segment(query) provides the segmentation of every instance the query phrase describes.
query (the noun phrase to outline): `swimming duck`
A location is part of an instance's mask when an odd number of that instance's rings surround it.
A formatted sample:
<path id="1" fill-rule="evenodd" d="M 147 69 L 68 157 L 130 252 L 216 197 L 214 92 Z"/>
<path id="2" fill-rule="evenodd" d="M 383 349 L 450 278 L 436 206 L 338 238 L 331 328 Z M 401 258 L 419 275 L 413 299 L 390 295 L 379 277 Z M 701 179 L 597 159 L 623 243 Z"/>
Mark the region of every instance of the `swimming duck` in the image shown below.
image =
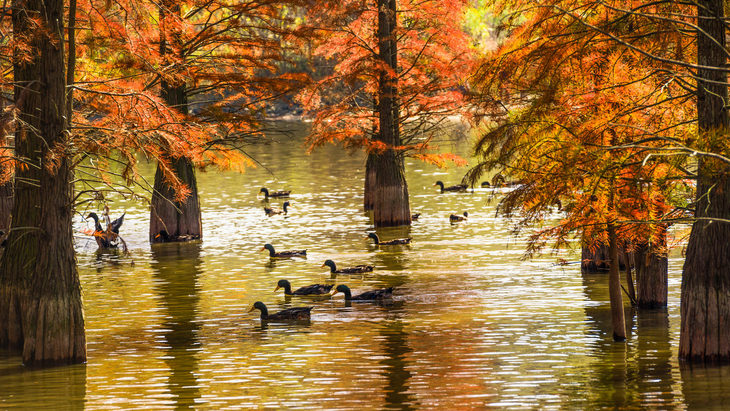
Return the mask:
<path id="1" fill-rule="evenodd" d="M 95 228 L 93 234 L 99 248 L 114 248 L 118 247 L 117 240 L 119 236 L 119 231 L 123 223 L 126 212 L 124 213 L 118 218 L 109 223 L 106 230 L 103 229 L 100 223 L 98 215 L 94 212 L 90 212 L 87 217 L 93 219 L 95 223 Z"/>
<path id="2" fill-rule="evenodd" d="M 290 195 L 291 191 L 286 191 L 282 190 L 278 191 L 271 191 L 271 192 L 266 188 L 264 187 L 260 189 L 259 193 L 260 193 L 264 192 L 265 198 L 274 197 L 287 197 Z"/>
<path id="3" fill-rule="evenodd" d="M 250 312 L 257 308 L 261 313 L 260 317 L 262 322 L 273 321 L 273 322 L 280 321 L 284 322 L 289 321 L 306 321 L 310 320 L 311 315 L 310 313 L 313 307 L 297 307 L 283 310 L 269 315 L 266 305 L 258 300 L 247 312 Z"/>
<path id="4" fill-rule="evenodd" d="M 372 272 L 374 267 L 370 265 L 359 265 L 352 267 L 337 269 L 336 265 L 334 261 L 329 259 L 323 263 L 322 267 L 329 266 L 331 273 L 348 274 L 355 274 L 359 273 Z"/>
<path id="5" fill-rule="evenodd" d="M 416 220 L 420 217 L 421 213 L 415 213 L 413 214 L 412 214 L 411 218 L 412 220 Z"/>
<path id="6" fill-rule="evenodd" d="M 435 186 L 439 186 L 442 193 L 446 191 L 466 191 L 468 187 L 466 184 L 462 184 L 445 187 L 443 182 L 442 181 L 438 181 L 433 185 Z"/>
<path id="7" fill-rule="evenodd" d="M 295 250 L 287 251 L 275 252 L 273 245 L 266 243 L 261 250 L 267 249 L 269 252 L 270 257 L 277 258 L 300 257 L 306 257 L 306 250 Z"/>
<path id="8" fill-rule="evenodd" d="M 193 240 L 200 239 L 200 235 L 187 234 L 174 236 L 169 234 L 166 230 L 162 229 L 158 234 L 154 236 L 153 241 L 154 243 L 165 242 L 184 242 Z"/>
<path id="9" fill-rule="evenodd" d="M 463 215 L 464 216 L 453 214 L 451 214 L 449 218 L 451 222 L 463 221 L 467 219 L 468 215 L 468 212 L 464 212 Z"/>
<path id="10" fill-rule="evenodd" d="M 334 285 L 332 284 L 327 285 L 323 284 L 315 284 L 298 288 L 298 289 L 292 292 L 291 285 L 289 281 L 284 279 L 278 281 L 277 285 L 274 292 L 278 291 L 278 289 L 283 288 L 285 295 L 320 295 L 329 293 Z"/>
<path id="11" fill-rule="evenodd" d="M 342 283 L 335 288 L 335 291 L 332 293 L 332 297 L 339 292 L 343 293 L 345 296 L 345 301 L 368 301 L 381 300 L 385 299 L 392 298 L 393 287 L 382 289 L 368 291 L 352 297 L 350 288 Z"/>
<path id="12" fill-rule="evenodd" d="M 411 238 L 391 239 L 393 240 L 384 241 L 380 241 L 378 235 L 375 233 L 369 233 L 367 237 L 373 239 L 376 246 L 377 245 L 399 245 L 408 244 L 411 242 Z"/>
<path id="13" fill-rule="evenodd" d="M 288 206 L 290 205 L 289 201 L 285 201 L 282 206 L 282 210 L 278 209 L 269 207 L 264 207 L 264 210 L 267 216 L 277 215 L 278 214 L 282 214 L 286 215 L 288 212 Z"/>

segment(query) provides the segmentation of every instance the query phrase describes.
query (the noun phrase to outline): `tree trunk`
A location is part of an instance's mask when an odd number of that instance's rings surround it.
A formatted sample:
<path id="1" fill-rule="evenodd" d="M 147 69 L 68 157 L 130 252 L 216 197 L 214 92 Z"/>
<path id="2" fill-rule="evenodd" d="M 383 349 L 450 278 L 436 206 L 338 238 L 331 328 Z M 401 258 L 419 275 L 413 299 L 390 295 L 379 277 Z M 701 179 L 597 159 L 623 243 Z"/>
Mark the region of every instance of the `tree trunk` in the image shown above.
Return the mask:
<path id="1" fill-rule="evenodd" d="M 396 0 L 378 0 L 378 29 L 379 57 L 392 71 L 383 70 L 380 74 L 378 89 L 378 104 L 379 126 L 378 140 L 384 142 L 389 148 L 383 152 L 375 155 L 375 184 L 373 208 L 374 212 L 374 226 L 379 227 L 410 225 L 411 217 L 407 184 L 405 179 L 404 162 L 401 155 L 392 148 L 401 145 L 398 98 L 397 74 L 396 13 Z"/>
<path id="2" fill-rule="evenodd" d="M 85 332 L 80 287 L 73 246 L 72 227 L 72 207 L 73 189 L 68 161 L 62 157 L 48 158 L 50 148 L 66 143 L 64 56 L 63 42 L 56 39 L 56 33 L 64 33 L 63 0 L 27 0 L 13 2 L 13 32 L 16 37 L 27 36 L 33 55 L 33 60 L 21 62 L 18 58 L 14 67 L 15 99 L 18 104 L 20 120 L 16 131 L 15 148 L 17 156 L 25 158 L 29 166 L 16 168 L 11 229 L 6 249 L 0 260 L 0 345 L 15 349 L 22 349 L 23 362 L 28 365 L 38 365 L 82 362 L 86 360 Z M 46 29 L 38 31 L 36 19 L 41 21 Z M 23 88 L 31 89 L 24 98 L 20 99 Z"/>
<path id="3" fill-rule="evenodd" d="M 195 171 L 191 162 L 184 157 L 172 158 L 172 164 L 175 174 L 190 190 L 190 194 L 183 203 L 175 201 L 175 191 L 164 180 L 164 174 L 159 164 L 155 173 L 154 191 L 151 204 L 150 233 L 150 242 L 179 241 L 183 239 L 197 239 L 202 238 L 202 223 Z M 161 80 L 161 96 L 167 104 L 184 114 L 188 114 L 188 105 L 186 85 L 182 83 L 178 84 L 171 84 L 165 80 Z M 163 1 L 160 11 L 161 32 L 160 53 L 164 55 L 169 52 L 165 35 L 166 15 L 174 13 L 179 16 L 180 10 L 179 2 Z M 179 36 L 174 31 L 170 41 L 180 42 Z M 159 235 L 163 230 L 167 235 Z"/>
<path id="4" fill-rule="evenodd" d="M 374 206 L 374 193 L 376 181 L 375 165 L 376 159 L 376 154 L 369 153 L 367 157 L 365 171 L 364 194 L 364 210 L 367 211 L 372 210 Z"/>
<path id="5" fill-rule="evenodd" d="M 618 246 L 614 224 L 608 223 L 609 245 L 609 253 L 611 262 L 609 272 L 609 296 L 612 316 L 613 337 L 614 341 L 624 341 L 626 338 L 626 329 L 622 294 L 618 262 Z"/>
<path id="6" fill-rule="evenodd" d="M 175 191 L 164 180 L 162 171 L 158 165 L 155 177 L 154 192 L 151 205 L 150 242 L 179 241 L 181 237 L 191 239 L 197 239 L 202 238 L 202 230 L 201 213 L 193 165 L 185 158 L 173 159 L 173 166 L 176 174 L 192 191 L 183 203 L 175 201 Z M 169 236 L 159 236 L 163 229 Z"/>
<path id="7" fill-rule="evenodd" d="M 7 231 L 10 226 L 11 213 L 11 209 L 13 201 L 13 185 L 11 180 L 10 182 L 0 185 L 0 230 Z"/>
<path id="8" fill-rule="evenodd" d="M 634 283 L 634 279 L 632 273 L 632 266 L 631 261 L 625 247 L 622 247 L 622 253 L 620 254 L 623 258 L 626 263 L 625 271 L 626 275 L 627 293 L 633 305 L 636 303 L 637 299 Z"/>
<path id="9" fill-rule="evenodd" d="M 659 308 L 667 306 L 668 290 L 668 259 L 666 254 L 657 254 L 655 249 L 647 244 L 638 247 L 634 254 L 636 267 L 638 290 L 638 295 L 637 300 L 639 308 Z"/>
<path id="10" fill-rule="evenodd" d="M 609 271 L 610 267 L 610 258 L 608 246 L 599 242 L 595 251 L 591 250 L 591 243 L 587 240 L 583 240 L 581 254 L 581 270 L 585 273 L 596 273 Z M 624 270 L 626 267 L 626 262 L 623 254 L 619 254 L 618 260 L 619 262 L 619 270 Z"/>
<path id="11" fill-rule="evenodd" d="M 680 358 L 693 361 L 730 361 L 730 223 L 712 220 L 715 218 L 730 219 L 730 168 L 717 160 L 700 157 L 698 161 L 695 221 L 691 231 L 683 270 L 681 300 L 681 319 L 679 353 Z M 720 153 L 725 144 L 728 121 L 725 103 L 728 97 L 726 72 L 720 70 L 698 69 L 698 80 L 697 102 L 699 141 L 706 142 L 706 150 Z M 698 4 L 698 25 L 697 36 L 698 64 L 702 67 L 712 67 L 725 68 L 727 62 L 725 45 L 724 0 L 700 0 Z"/>

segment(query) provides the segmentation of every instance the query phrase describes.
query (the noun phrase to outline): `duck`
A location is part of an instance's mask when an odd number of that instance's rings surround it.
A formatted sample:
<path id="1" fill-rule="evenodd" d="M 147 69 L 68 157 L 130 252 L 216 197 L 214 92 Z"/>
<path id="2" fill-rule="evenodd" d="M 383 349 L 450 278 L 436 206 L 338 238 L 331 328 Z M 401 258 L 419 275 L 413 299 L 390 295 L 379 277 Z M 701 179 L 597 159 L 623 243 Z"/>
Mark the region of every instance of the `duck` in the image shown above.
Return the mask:
<path id="1" fill-rule="evenodd" d="M 124 213 L 118 218 L 110 222 L 107 226 L 106 230 L 103 229 L 100 223 L 98 215 L 91 211 L 86 218 L 92 218 L 95 223 L 95 228 L 92 234 L 96 241 L 99 248 L 114 248 L 118 247 L 117 240 L 119 236 L 119 231 L 123 223 L 126 213 Z"/>
<path id="2" fill-rule="evenodd" d="M 468 215 L 468 212 L 464 212 L 463 215 L 461 215 L 451 214 L 449 217 L 450 221 L 453 222 L 463 221 L 467 219 Z"/>
<path id="3" fill-rule="evenodd" d="M 328 266 L 331 273 L 342 274 L 356 274 L 361 273 L 372 272 L 374 267 L 370 265 L 359 265 L 352 267 L 337 269 L 336 265 L 334 261 L 329 259 L 323 263 L 322 267 Z"/>
<path id="4" fill-rule="evenodd" d="M 298 289 L 292 292 L 291 285 L 289 281 L 284 279 L 278 281 L 277 285 L 274 291 L 275 292 L 283 287 L 285 295 L 317 295 L 328 294 L 331 290 L 334 285 L 332 284 L 315 284 L 298 288 Z"/>
<path id="5" fill-rule="evenodd" d="M 307 256 L 306 255 L 306 250 L 296 250 L 276 252 L 273 245 L 267 243 L 263 246 L 261 250 L 268 250 L 270 257 L 275 258 L 303 257 Z"/>
<path id="6" fill-rule="evenodd" d="M 287 197 L 290 195 L 291 191 L 286 191 L 282 190 L 276 191 L 272 191 L 270 192 L 267 188 L 263 187 L 262 187 L 259 192 L 260 193 L 264 193 L 265 198 L 274 197 Z"/>
<path id="7" fill-rule="evenodd" d="M 300 321 L 309 321 L 311 317 L 311 310 L 315 307 L 298 307 L 286 309 L 269 315 L 266 305 L 260 301 L 256 301 L 247 312 L 250 312 L 257 308 L 261 313 L 260 317 L 262 322 L 274 321 L 273 322 L 279 321 L 283 322 Z"/>
<path id="8" fill-rule="evenodd" d="M 369 233 L 367 237 L 373 239 L 376 246 L 377 245 L 401 245 L 408 244 L 411 242 L 411 238 L 406 238 L 394 239 L 386 241 L 380 241 L 378 235 L 375 233 Z"/>
<path id="9" fill-rule="evenodd" d="M 394 288 L 392 287 L 384 289 L 373 290 L 364 292 L 355 296 L 352 296 L 351 291 L 347 285 L 341 284 L 335 288 L 334 292 L 332 292 L 332 296 L 338 293 L 343 293 L 345 297 L 345 301 L 374 301 L 392 298 Z"/>
<path id="10" fill-rule="evenodd" d="M 443 182 L 442 181 L 438 181 L 433 185 L 435 186 L 439 186 L 442 193 L 446 191 L 466 191 L 468 187 L 466 184 L 462 184 L 445 187 Z"/>
<path id="11" fill-rule="evenodd" d="M 416 220 L 420 217 L 421 213 L 415 213 L 413 214 L 412 214 L 411 218 L 412 220 Z"/>
<path id="12" fill-rule="evenodd" d="M 200 235 L 187 234 L 174 236 L 169 234 L 166 230 L 162 229 L 159 233 L 154 236 L 153 241 L 154 243 L 163 242 L 183 242 L 200 239 Z"/>
<path id="13" fill-rule="evenodd" d="M 483 188 L 487 188 L 491 187 L 491 185 L 489 181 L 485 181 L 481 182 L 481 187 Z"/>
<path id="14" fill-rule="evenodd" d="M 288 212 L 288 207 L 290 206 L 290 202 L 289 201 L 285 201 L 282 206 L 282 210 L 270 207 L 264 207 L 264 210 L 267 216 L 277 215 L 278 214 L 282 214 L 286 215 Z"/>

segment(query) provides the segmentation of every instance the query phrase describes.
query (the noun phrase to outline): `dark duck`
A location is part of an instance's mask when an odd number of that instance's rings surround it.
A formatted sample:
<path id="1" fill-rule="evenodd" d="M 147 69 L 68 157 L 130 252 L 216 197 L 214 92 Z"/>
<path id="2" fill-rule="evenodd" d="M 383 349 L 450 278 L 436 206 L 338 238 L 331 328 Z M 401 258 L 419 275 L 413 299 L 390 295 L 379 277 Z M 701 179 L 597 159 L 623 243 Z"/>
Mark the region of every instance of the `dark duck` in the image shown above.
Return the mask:
<path id="1" fill-rule="evenodd" d="M 264 207 L 264 210 L 267 216 L 277 215 L 278 214 L 282 214 L 286 215 L 288 212 L 288 208 L 290 205 L 289 201 L 285 201 L 282 206 L 282 209 L 279 209 L 271 207 Z"/>
<path id="2" fill-rule="evenodd" d="M 313 307 L 298 307 L 287 309 L 271 314 L 268 313 L 268 309 L 264 303 L 257 301 L 253 305 L 247 312 L 250 312 L 257 308 L 261 313 L 260 317 L 262 322 L 282 322 L 305 321 L 309 321 L 311 317 L 311 311 Z"/>
<path id="3" fill-rule="evenodd" d="M 353 267 L 349 267 L 343 268 L 338 269 L 334 261 L 329 259 L 323 263 L 322 267 L 326 266 L 330 268 L 330 272 L 334 274 L 356 274 L 361 273 L 372 272 L 374 267 L 370 265 L 358 265 Z"/>
<path id="4" fill-rule="evenodd" d="M 265 198 L 269 198 L 270 197 L 274 198 L 281 197 L 287 197 L 290 195 L 291 191 L 286 191 L 282 190 L 276 191 L 269 191 L 266 187 L 262 187 L 259 192 L 260 195 L 260 193 L 264 193 Z"/>
<path id="5" fill-rule="evenodd" d="M 102 227 L 98 215 L 91 211 L 86 218 L 93 218 L 95 225 L 94 233 L 92 234 L 96 241 L 99 248 L 116 248 L 118 245 L 117 241 L 119 238 L 119 231 L 123 223 L 126 212 L 124 213 L 118 218 L 110 222 L 105 231 Z"/>
<path id="6" fill-rule="evenodd" d="M 152 241 L 153 243 L 166 242 L 183 242 L 195 240 L 200 239 L 199 235 L 188 234 L 180 235 L 173 235 L 169 234 L 166 230 L 161 230 L 158 234 L 153 237 Z"/>
<path id="7" fill-rule="evenodd" d="M 269 250 L 269 256 L 273 258 L 279 258 L 300 257 L 306 257 L 306 250 L 296 250 L 276 252 L 273 245 L 266 243 L 261 250 Z"/>
<path id="8" fill-rule="evenodd" d="M 463 215 L 451 214 L 449 218 L 450 221 L 453 222 L 465 221 L 468 217 L 468 212 L 464 212 Z"/>
<path id="9" fill-rule="evenodd" d="M 392 239 L 392 240 L 385 241 L 381 241 L 376 233 L 369 233 L 367 238 L 372 238 L 374 241 L 375 245 L 401 245 L 408 244 L 411 242 L 411 238 Z"/>
<path id="10" fill-rule="evenodd" d="M 433 185 L 441 187 L 440 188 L 441 193 L 446 192 L 451 192 L 466 191 L 468 187 L 466 184 L 462 184 L 450 186 L 445 187 L 443 182 L 442 181 L 438 181 Z"/>
<path id="11" fill-rule="evenodd" d="M 335 290 L 332 294 L 332 296 L 338 293 L 343 293 L 345 297 L 345 301 L 375 301 L 387 299 L 392 298 L 394 288 L 392 287 L 384 289 L 373 290 L 364 292 L 358 295 L 352 296 L 351 291 L 347 285 L 341 284 L 335 288 Z"/>
<path id="12" fill-rule="evenodd" d="M 277 285 L 274 291 L 275 292 L 282 288 L 284 289 L 284 293 L 289 296 L 294 295 L 300 296 L 311 295 L 321 295 L 326 294 L 330 292 L 333 286 L 332 284 L 328 285 L 324 284 L 315 284 L 301 287 L 293 291 L 290 283 L 287 279 L 283 279 L 278 281 Z"/>

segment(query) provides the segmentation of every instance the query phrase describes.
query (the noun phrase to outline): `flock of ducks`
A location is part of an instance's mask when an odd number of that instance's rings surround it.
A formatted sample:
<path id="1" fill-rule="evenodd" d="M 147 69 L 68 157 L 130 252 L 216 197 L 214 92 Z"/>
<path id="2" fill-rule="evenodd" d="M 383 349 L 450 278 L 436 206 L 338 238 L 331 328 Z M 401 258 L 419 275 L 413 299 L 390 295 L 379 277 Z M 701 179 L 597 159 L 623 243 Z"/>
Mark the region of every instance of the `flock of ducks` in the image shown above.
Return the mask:
<path id="1" fill-rule="evenodd" d="M 292 290 L 289 280 L 283 279 L 278 281 L 275 292 L 282 288 L 285 296 L 333 296 L 339 293 L 343 294 L 346 302 L 357 301 L 362 302 L 366 301 L 379 302 L 392 298 L 394 288 L 377 289 L 364 292 L 353 296 L 349 286 L 342 284 L 313 284 Z M 104 216 L 107 223 L 105 229 L 102 225 L 99 216 L 93 212 L 89 213 L 86 219 L 92 218 L 94 222 L 94 229 L 91 233 L 100 249 L 117 247 L 120 240 L 119 232 L 124 220 L 125 214 L 110 222 L 107 211 Z M 259 310 L 262 323 L 271 322 L 309 321 L 313 307 L 296 307 L 270 314 L 265 304 L 260 301 L 256 301 L 247 312 Z M 332 274 L 361 274 L 371 272 L 375 269 L 372 265 L 357 265 L 353 267 L 338 268 L 334 260 L 328 259 L 321 266 L 329 268 Z M 276 251 L 273 245 L 266 243 L 261 250 L 267 250 L 270 258 L 283 258 L 306 257 L 306 250 L 298 250 Z M 367 237 L 373 239 L 375 246 L 389 246 L 406 245 L 411 242 L 411 238 L 399 238 L 382 241 L 376 233 L 370 232 Z M 270 198 L 285 198 L 290 196 L 291 191 L 270 191 L 264 187 L 260 189 L 259 194 L 263 194 L 266 200 Z M 438 181 L 433 185 L 439 187 L 441 192 L 462 192 L 467 190 L 467 185 L 461 184 L 446 187 L 442 181 Z M 280 214 L 287 215 L 290 202 L 285 200 L 281 209 L 265 206 L 264 211 L 267 216 L 271 216 Z M 451 214 L 449 218 L 451 222 L 465 221 L 469 214 L 464 211 L 462 215 Z M 166 239 L 169 235 L 164 231 L 157 235 Z M 417 220 L 421 213 L 412 214 L 412 220 Z"/>
<path id="2" fill-rule="evenodd" d="M 362 302 L 382 302 L 392 298 L 394 287 L 366 291 L 355 296 L 346 284 L 315 284 L 304 286 L 293 290 L 290 282 L 284 278 L 278 281 L 274 293 L 283 288 L 284 296 L 333 296 L 342 292 L 347 304 L 353 301 Z M 295 322 L 310 321 L 312 306 L 290 308 L 274 313 L 269 313 L 267 306 L 262 301 L 256 301 L 247 312 L 259 310 L 262 324 L 270 322 Z M 357 265 L 353 267 L 339 268 L 333 260 L 329 259 L 323 263 L 321 267 L 329 267 L 331 274 L 359 274 L 371 272 L 375 269 L 372 265 Z M 267 250 L 270 258 L 283 258 L 306 257 L 308 250 L 297 250 L 277 251 L 272 244 L 267 243 L 262 247 L 261 251 Z M 399 238 L 382 241 L 377 234 L 371 232 L 366 237 L 373 240 L 376 246 L 391 246 L 406 245 L 411 242 L 411 238 Z M 467 190 L 467 185 L 445 186 L 442 181 L 438 181 L 433 185 L 439 187 L 441 192 L 462 192 Z M 259 194 L 263 193 L 266 198 L 289 197 L 291 191 L 270 191 L 266 188 L 261 188 Z M 287 209 L 290 205 L 289 201 L 284 201 L 281 210 L 270 207 L 264 207 L 265 214 L 269 216 L 280 214 L 287 215 Z M 465 221 L 469 214 L 465 212 L 461 215 L 452 214 L 448 219 L 452 222 Z M 412 214 L 412 220 L 417 220 L 421 213 Z"/>

